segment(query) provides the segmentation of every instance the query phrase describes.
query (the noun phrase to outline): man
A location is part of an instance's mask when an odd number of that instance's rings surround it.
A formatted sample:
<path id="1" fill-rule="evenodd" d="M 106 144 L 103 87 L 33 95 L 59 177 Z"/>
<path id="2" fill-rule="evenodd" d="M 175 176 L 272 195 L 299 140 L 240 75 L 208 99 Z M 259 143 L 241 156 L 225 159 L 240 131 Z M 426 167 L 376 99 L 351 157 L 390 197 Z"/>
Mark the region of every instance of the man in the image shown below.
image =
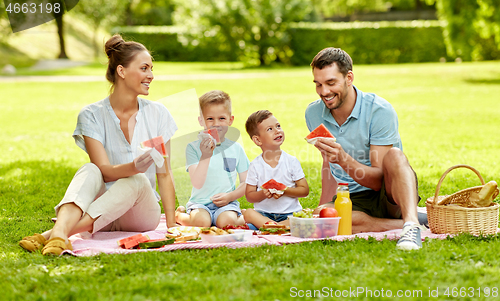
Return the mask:
<path id="1" fill-rule="evenodd" d="M 337 183 L 348 183 L 353 205 L 352 221 L 353 233 L 372 231 L 384 231 L 403 227 L 402 235 L 397 244 L 398 249 L 409 250 L 418 249 L 422 246 L 420 233 L 421 227 L 418 220 L 417 205 L 419 200 L 417 178 L 402 150 L 402 145 L 398 130 L 397 114 L 388 102 L 374 94 L 362 92 L 353 85 L 354 75 L 352 69 L 352 60 L 346 52 L 337 48 L 326 48 L 319 52 L 314 58 L 311 64 L 317 92 L 321 99 L 312 103 L 307 107 L 305 115 L 307 125 L 310 131 L 323 123 L 337 139 L 319 138 L 315 145 L 321 152 L 323 157 L 322 176 L 322 191 L 319 205 L 333 207 L 336 196 Z M 426 216 L 422 217 L 426 223 Z"/>

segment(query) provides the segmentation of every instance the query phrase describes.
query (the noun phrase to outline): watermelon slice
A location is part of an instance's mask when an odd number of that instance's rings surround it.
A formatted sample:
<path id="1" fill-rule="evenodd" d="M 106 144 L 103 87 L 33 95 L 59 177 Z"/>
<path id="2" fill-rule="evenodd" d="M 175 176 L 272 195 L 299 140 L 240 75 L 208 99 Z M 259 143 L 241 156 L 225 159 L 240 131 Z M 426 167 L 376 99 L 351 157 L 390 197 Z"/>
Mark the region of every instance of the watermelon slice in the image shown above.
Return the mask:
<path id="1" fill-rule="evenodd" d="M 131 236 L 117 241 L 118 245 L 126 249 L 130 249 L 138 245 L 141 243 L 149 240 L 149 238 L 147 235 L 141 234 L 138 234 Z"/>
<path id="2" fill-rule="evenodd" d="M 272 179 L 268 181 L 261 186 L 264 189 L 268 189 L 271 193 L 282 194 L 283 194 L 287 187 L 286 185 L 276 181 L 273 179 Z"/>
<path id="3" fill-rule="evenodd" d="M 169 244 L 173 244 L 175 242 L 175 238 L 169 238 L 171 239 L 166 239 L 150 240 L 143 242 L 139 243 L 137 248 L 140 249 L 160 248 L 164 246 Z"/>
<path id="4" fill-rule="evenodd" d="M 204 133 L 211 135 L 215 140 L 216 142 L 216 146 L 220 146 L 221 145 L 221 141 L 219 136 L 218 131 L 216 128 L 212 128 L 212 129 L 205 130 Z"/>
<path id="5" fill-rule="evenodd" d="M 315 144 L 315 143 L 319 137 L 332 138 L 336 140 L 335 138 L 330 132 L 324 125 L 325 124 L 320 124 L 318 127 L 313 130 L 310 134 L 305 137 L 306 141 L 311 144 Z"/>
<path id="6" fill-rule="evenodd" d="M 155 148 L 163 157 L 167 157 L 168 156 L 165 145 L 164 140 L 162 136 L 158 136 L 158 137 L 153 138 L 145 141 L 141 143 L 141 147 L 143 148 L 147 147 L 151 148 Z"/>

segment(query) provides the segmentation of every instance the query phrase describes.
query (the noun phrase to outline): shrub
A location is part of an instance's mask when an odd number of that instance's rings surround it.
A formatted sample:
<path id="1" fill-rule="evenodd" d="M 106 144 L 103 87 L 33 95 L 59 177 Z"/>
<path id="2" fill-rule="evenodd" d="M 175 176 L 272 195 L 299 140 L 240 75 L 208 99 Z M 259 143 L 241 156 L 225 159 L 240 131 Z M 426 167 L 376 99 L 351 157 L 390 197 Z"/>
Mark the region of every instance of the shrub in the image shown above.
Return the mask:
<path id="1" fill-rule="evenodd" d="M 289 63 L 295 65 L 308 65 L 315 54 L 325 47 L 339 47 L 347 51 L 352 57 L 356 64 L 378 64 L 420 62 L 437 62 L 443 57 L 448 59 L 442 33 L 443 25 L 438 21 L 399 21 L 395 22 L 360 22 L 338 23 L 289 23 L 287 34 L 291 37 L 287 47 L 293 55 Z M 125 37 L 142 43 L 153 52 L 155 59 L 161 61 L 235 61 L 242 58 L 229 47 L 223 36 L 206 33 L 203 37 L 194 40 L 184 38 L 186 28 L 177 26 L 134 26 L 130 27 L 118 27 L 113 29 L 113 33 L 120 33 Z"/>
<path id="2" fill-rule="evenodd" d="M 186 28 L 175 26 L 127 26 L 125 27 L 116 27 L 112 30 L 112 34 L 119 33 L 126 39 L 137 41 L 145 45 L 152 53 L 155 60 L 162 61 L 236 61 L 236 56 L 229 51 L 221 51 L 218 46 L 220 43 L 215 39 L 208 39 L 189 41 L 181 37 Z"/>
<path id="3" fill-rule="evenodd" d="M 339 47 L 349 53 L 356 64 L 379 64 L 417 62 L 437 62 L 443 57 L 447 58 L 442 32 L 442 24 L 437 21 L 402 21 L 398 22 L 360 22 L 338 23 L 296 23 L 290 25 L 291 37 L 291 48 L 294 52 L 292 59 L 293 65 L 302 65 L 309 64 L 314 56 L 322 49 L 328 47 Z"/>

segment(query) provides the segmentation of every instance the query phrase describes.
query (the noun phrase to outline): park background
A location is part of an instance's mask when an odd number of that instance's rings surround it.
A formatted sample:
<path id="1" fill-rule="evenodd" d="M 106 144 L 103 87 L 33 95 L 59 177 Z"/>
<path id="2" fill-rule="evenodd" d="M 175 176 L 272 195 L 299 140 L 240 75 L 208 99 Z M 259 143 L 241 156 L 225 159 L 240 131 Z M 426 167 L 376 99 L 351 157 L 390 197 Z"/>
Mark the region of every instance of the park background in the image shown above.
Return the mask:
<path id="1" fill-rule="evenodd" d="M 404 299 L 424 299 L 431 288 L 439 288 L 441 298 L 488 299 L 483 289 L 498 286 L 498 236 L 480 237 L 462 235 L 442 241 L 427 241 L 419 253 L 403 253 L 395 250 L 395 241 L 316 242 L 283 247 L 201 250 L 119 256 L 102 255 L 90 258 L 45 258 L 38 254 L 28 254 L 16 245 L 21 236 L 49 229 L 54 206 L 62 196 L 74 173 L 89 158 L 74 143 L 71 136 L 79 109 L 102 98 L 109 92 L 109 85 L 104 79 L 106 59 L 102 50 L 104 41 L 114 32 L 141 42 L 151 49 L 155 58 L 155 76 L 148 99 L 161 101 L 167 96 L 195 88 L 198 95 L 212 89 L 226 90 L 234 100 L 235 127 L 241 131 L 241 139 L 250 161 L 259 153 L 245 134 L 243 124 L 250 112 L 265 108 L 275 112 L 287 135 L 283 148 L 300 159 L 311 188 L 310 196 L 301 200 L 303 207 L 315 207 L 320 193 L 319 154 L 302 139 L 308 133 L 303 116 L 306 105 L 316 99 L 309 62 L 318 51 L 327 46 L 341 47 L 353 55 L 355 84 L 363 91 L 376 93 L 391 102 L 398 114 L 405 153 L 419 176 L 422 201 L 434 194 L 438 179 L 447 168 L 456 164 L 468 164 L 479 169 L 487 181 L 498 179 L 499 121 L 500 63 L 499 1 L 404 1 L 311 1 L 301 0 L 279 1 L 97 1 L 87 0 L 62 17 L 63 28 L 53 21 L 19 33 L 11 33 L 3 6 L 0 15 L 0 66 L 4 73 L 0 78 L 0 153 L 0 201 L 2 278 L 0 299 L 66 299 L 139 300 L 189 299 L 290 300 L 290 287 L 308 290 L 326 287 L 342 290 L 357 287 L 398 290 L 421 290 L 423 295 Z M 447 177 L 441 193 L 448 193 L 479 184 L 476 175 L 466 171 L 457 171 Z M 349 299 L 372 299 L 363 295 Z M 252 206 L 242 199 L 242 207 Z"/>

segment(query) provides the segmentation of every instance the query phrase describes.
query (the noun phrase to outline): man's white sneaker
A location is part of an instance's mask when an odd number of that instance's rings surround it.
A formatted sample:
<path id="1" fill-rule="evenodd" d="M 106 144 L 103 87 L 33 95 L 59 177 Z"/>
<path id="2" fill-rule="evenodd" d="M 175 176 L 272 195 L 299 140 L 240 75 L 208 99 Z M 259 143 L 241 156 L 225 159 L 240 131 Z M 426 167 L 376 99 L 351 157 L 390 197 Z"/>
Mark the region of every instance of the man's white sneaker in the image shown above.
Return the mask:
<path id="1" fill-rule="evenodd" d="M 412 224 L 410 225 L 404 226 L 402 231 L 401 236 L 396 246 L 396 249 L 401 250 L 416 250 L 422 248 L 421 232 L 421 226 L 416 224 Z"/>

